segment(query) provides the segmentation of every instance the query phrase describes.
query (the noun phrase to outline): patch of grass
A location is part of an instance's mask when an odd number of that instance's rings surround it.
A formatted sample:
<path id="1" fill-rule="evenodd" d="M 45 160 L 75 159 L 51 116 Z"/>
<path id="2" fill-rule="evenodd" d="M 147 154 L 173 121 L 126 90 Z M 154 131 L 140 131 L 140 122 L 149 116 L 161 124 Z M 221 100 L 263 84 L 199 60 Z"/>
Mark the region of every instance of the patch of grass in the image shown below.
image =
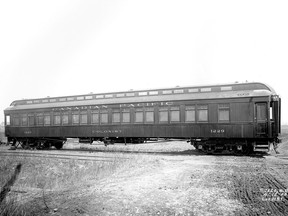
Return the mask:
<path id="1" fill-rule="evenodd" d="M 81 149 L 86 150 L 106 152 L 122 152 L 139 153 L 143 152 L 152 153 L 166 152 L 167 153 L 172 152 L 176 153 L 177 152 L 181 152 L 189 150 L 194 148 L 190 145 L 191 144 L 186 142 L 186 140 L 166 140 L 162 139 L 162 140 L 151 142 L 153 141 L 148 141 L 147 143 L 137 144 L 130 144 L 124 145 L 124 143 L 116 143 L 113 145 L 104 146 L 104 144 L 98 143 L 90 145 L 80 143 L 78 146 Z M 66 146 L 67 149 L 71 146 Z"/>
<path id="2" fill-rule="evenodd" d="M 278 148 L 277 149 L 280 153 L 281 154 L 288 155 L 288 125 L 282 125 L 281 128 L 281 132 L 280 136 L 281 142 L 282 143 L 278 144 Z"/>
<path id="3" fill-rule="evenodd" d="M 44 205 L 45 204 L 44 191 L 46 193 L 60 192 L 66 190 L 80 188 L 84 187 L 93 181 L 93 185 L 98 181 L 108 177 L 128 167 L 133 164 L 137 164 L 141 158 L 135 156 L 125 157 L 121 154 L 118 153 L 109 155 L 108 161 L 90 161 L 65 159 L 39 158 L 10 157 L 6 156 L 2 157 L 0 163 L 0 184 L 1 190 L 10 178 L 17 164 L 22 164 L 22 170 L 10 192 L 4 201 L 0 205 L 0 215 L 28 215 L 33 214 L 33 209 L 26 209 L 24 204 L 38 197 L 43 200 Z"/>

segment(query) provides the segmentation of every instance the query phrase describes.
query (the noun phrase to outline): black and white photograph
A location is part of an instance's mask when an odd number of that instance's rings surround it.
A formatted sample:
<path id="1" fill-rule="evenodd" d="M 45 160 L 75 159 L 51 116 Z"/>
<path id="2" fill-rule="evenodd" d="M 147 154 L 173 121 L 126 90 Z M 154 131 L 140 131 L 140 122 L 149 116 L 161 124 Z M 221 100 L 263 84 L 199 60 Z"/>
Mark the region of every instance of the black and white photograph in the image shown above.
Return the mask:
<path id="1" fill-rule="evenodd" d="M 249 0 L 178 0 L 90 0 L 10 1 L 0 0 L 0 111 L 0 216 L 104 216 L 109 215 L 122 216 L 157 216 L 283 216 L 288 215 L 288 7 L 288 1 Z"/>

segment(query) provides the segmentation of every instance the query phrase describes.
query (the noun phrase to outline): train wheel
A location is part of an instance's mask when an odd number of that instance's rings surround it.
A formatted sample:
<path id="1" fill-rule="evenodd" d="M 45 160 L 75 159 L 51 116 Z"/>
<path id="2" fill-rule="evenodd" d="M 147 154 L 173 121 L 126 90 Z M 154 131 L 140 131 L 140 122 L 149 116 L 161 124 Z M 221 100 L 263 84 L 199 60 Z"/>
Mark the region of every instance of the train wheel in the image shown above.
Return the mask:
<path id="1" fill-rule="evenodd" d="M 245 148 L 245 155 L 250 155 L 253 151 L 253 149 L 252 145 L 246 145 Z"/>
<path id="2" fill-rule="evenodd" d="M 39 141 L 37 144 L 36 149 L 42 150 L 47 149 L 51 148 L 50 147 L 50 143 L 49 143 L 46 141 Z"/>
<path id="3" fill-rule="evenodd" d="M 245 155 L 244 154 L 244 149 L 243 148 L 240 150 L 237 149 L 237 147 L 236 145 L 233 151 L 234 155 L 239 156 Z"/>
<path id="4" fill-rule="evenodd" d="M 63 142 L 61 141 L 54 143 L 55 148 L 59 150 L 62 149 L 63 145 Z"/>
<path id="5" fill-rule="evenodd" d="M 206 153 L 212 155 L 216 153 L 216 149 L 215 146 L 211 145 L 208 145 L 206 148 Z"/>
<path id="6" fill-rule="evenodd" d="M 20 144 L 23 149 L 30 149 L 30 146 L 27 140 L 25 141 L 21 141 Z"/>

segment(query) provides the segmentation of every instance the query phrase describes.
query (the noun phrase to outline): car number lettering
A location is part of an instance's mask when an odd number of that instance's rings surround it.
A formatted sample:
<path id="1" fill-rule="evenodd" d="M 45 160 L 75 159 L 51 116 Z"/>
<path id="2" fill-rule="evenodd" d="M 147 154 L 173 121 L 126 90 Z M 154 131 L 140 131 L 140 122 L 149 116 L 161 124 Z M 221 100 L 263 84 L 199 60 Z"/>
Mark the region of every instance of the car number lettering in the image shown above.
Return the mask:
<path id="1" fill-rule="evenodd" d="M 225 133 L 225 130 L 223 129 L 211 129 L 210 132 L 212 134 L 220 134 Z"/>

